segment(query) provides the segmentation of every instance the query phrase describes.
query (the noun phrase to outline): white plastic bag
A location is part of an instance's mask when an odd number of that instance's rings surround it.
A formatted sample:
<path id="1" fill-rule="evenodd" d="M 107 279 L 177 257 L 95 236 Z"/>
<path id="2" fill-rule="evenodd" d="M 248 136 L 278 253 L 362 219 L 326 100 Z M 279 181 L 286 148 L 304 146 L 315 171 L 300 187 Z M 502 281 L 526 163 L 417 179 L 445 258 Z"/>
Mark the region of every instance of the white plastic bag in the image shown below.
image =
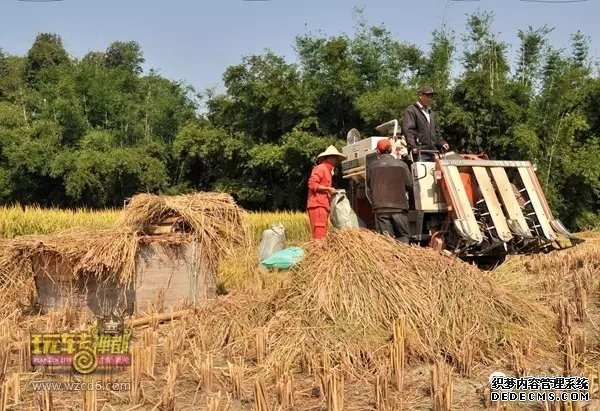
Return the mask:
<path id="1" fill-rule="evenodd" d="M 332 197 L 331 201 L 330 220 L 332 224 L 335 228 L 359 228 L 358 217 L 352 209 L 350 202 L 346 196 L 345 190 L 338 190 Z"/>
<path id="2" fill-rule="evenodd" d="M 259 264 L 263 261 L 268 258 L 274 253 L 284 249 L 286 242 L 285 228 L 281 223 L 277 225 L 273 225 L 268 229 L 263 231 L 261 241 L 259 247 L 259 251 L 258 256 L 259 260 Z"/>

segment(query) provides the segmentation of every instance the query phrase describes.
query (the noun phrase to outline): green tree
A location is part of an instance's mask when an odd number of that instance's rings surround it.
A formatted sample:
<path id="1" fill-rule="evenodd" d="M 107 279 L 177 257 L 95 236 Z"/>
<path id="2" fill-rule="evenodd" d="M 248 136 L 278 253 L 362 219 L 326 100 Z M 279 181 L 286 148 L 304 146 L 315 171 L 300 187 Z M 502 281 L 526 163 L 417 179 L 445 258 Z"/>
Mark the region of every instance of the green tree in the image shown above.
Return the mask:
<path id="1" fill-rule="evenodd" d="M 231 133 L 243 132 L 256 141 L 266 142 L 275 141 L 288 132 L 307 114 L 307 103 L 298 71 L 295 65 L 286 63 L 283 58 L 269 52 L 261 56 L 250 56 L 244 58 L 242 64 L 229 67 L 223 77 L 227 91 L 226 95 L 212 97 L 208 101 L 209 113 L 208 117 L 216 126 L 224 129 Z"/>
<path id="2" fill-rule="evenodd" d="M 527 30 L 518 30 L 518 37 L 520 40 L 519 57 L 516 74 L 519 81 L 531 92 L 534 88 L 536 80 L 539 80 L 540 71 L 542 60 L 542 54 L 547 43 L 547 36 L 553 29 L 544 26 L 540 28 L 533 29 L 530 25 Z"/>
<path id="3" fill-rule="evenodd" d="M 140 74 L 142 71 L 142 65 L 145 61 L 140 45 L 134 41 L 122 42 L 124 41 L 116 41 L 109 46 L 102 57 L 103 62 L 107 67 L 124 70 L 133 74 Z M 99 61 L 99 55 L 94 55 L 89 57 Z"/>
<path id="4" fill-rule="evenodd" d="M 29 85 L 34 86 L 38 81 L 39 74 L 44 70 L 58 65 L 65 64 L 70 62 L 69 56 L 63 46 L 60 36 L 50 33 L 40 33 L 36 38 L 26 57 L 24 72 L 25 79 Z"/>

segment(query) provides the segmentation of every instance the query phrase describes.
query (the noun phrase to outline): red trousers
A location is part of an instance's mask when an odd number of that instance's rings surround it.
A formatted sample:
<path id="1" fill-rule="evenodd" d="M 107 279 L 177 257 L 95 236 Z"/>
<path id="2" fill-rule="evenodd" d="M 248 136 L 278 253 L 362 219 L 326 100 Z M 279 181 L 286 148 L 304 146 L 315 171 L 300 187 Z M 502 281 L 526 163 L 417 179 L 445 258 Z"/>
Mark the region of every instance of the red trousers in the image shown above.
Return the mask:
<path id="1" fill-rule="evenodd" d="M 321 239 L 327 236 L 328 219 L 328 210 L 324 207 L 317 207 L 308 209 L 309 218 L 311 227 L 312 239 Z"/>

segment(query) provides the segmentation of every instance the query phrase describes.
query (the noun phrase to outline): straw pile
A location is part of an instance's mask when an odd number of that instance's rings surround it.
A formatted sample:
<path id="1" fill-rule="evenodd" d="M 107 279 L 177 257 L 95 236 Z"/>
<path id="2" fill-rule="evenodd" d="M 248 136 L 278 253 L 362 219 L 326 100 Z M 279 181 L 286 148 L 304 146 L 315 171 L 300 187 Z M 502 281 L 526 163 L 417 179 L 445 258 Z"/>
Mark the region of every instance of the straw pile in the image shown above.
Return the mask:
<path id="1" fill-rule="evenodd" d="M 297 363 L 308 357 L 315 358 L 327 353 L 333 363 L 342 363 L 355 372 L 381 372 L 389 367 L 389 345 L 395 324 L 399 321 L 406 324 L 405 336 L 406 358 L 431 362 L 440 357 L 460 368 L 469 369 L 472 362 L 488 363 L 503 359 L 511 346 L 529 344 L 533 334 L 540 351 L 545 350 L 544 342 L 555 340 L 553 333 L 553 313 L 533 299 L 519 281 L 512 284 L 508 278 L 498 279 L 458 260 L 446 258 L 429 249 L 404 245 L 366 230 L 336 230 L 329 235 L 326 243 L 312 242 L 306 245 L 306 256 L 300 267 L 293 274 L 295 278 L 291 286 L 267 297 L 267 301 L 253 305 L 253 309 L 269 310 L 255 316 L 255 329 L 247 332 L 243 344 L 231 333 L 223 339 L 224 330 L 239 327 L 237 296 L 229 296 L 221 300 L 219 312 L 229 312 L 229 315 L 218 315 L 221 321 L 216 330 L 209 318 L 212 307 L 199 312 L 206 332 L 221 335 L 210 340 L 219 342 L 220 348 L 226 345 L 247 349 L 250 337 L 264 331 L 269 349 L 266 365 L 270 367 L 280 362 Z M 242 321 L 246 330 L 250 328 L 248 315 L 245 311 Z"/>
<path id="2" fill-rule="evenodd" d="M 125 208 L 116 225 L 126 227 L 131 231 L 137 234 L 146 234 L 151 226 L 159 225 L 163 220 L 178 216 L 185 226 L 189 227 L 199 243 L 200 248 L 203 252 L 201 258 L 205 259 L 208 265 L 214 268 L 224 256 L 229 255 L 236 246 L 248 247 L 248 229 L 244 221 L 242 209 L 238 207 L 231 196 L 225 193 L 200 192 L 194 194 L 168 197 L 149 194 L 141 194 L 132 198 Z"/>
<path id="3" fill-rule="evenodd" d="M 292 299 L 295 305 L 308 308 L 312 323 L 325 318 L 332 324 L 367 330 L 372 336 L 391 330 L 393 322 L 406 317 L 407 328 L 407 355 L 415 357 L 433 359 L 440 353 L 458 364 L 470 346 L 476 360 L 487 362 L 498 359 L 503 345 L 509 342 L 525 342 L 532 334 L 539 337 L 551 335 L 552 313 L 532 299 L 519 283 L 510 284 L 507 279 L 500 280 L 459 260 L 446 258 L 430 249 L 400 244 L 386 237 L 364 230 L 332 232 L 325 247 L 312 242 L 307 251 L 308 257 L 300 269 L 296 295 Z"/>
<path id="4" fill-rule="evenodd" d="M 193 238 L 198 241 L 204 265 L 215 270 L 219 260 L 238 246 L 247 244 L 247 229 L 243 223 L 242 211 L 235 203 L 230 195 L 219 193 L 197 193 L 197 194 L 168 197 L 146 194 L 134 196 L 122 213 L 114 228 L 104 230 L 72 229 L 48 235 L 19 237 L 0 243 L 0 275 L 4 282 L 22 274 L 31 275 L 36 269 L 31 265 L 36 261 L 57 260 L 66 264 L 74 277 L 93 275 L 102 278 L 114 277 L 122 284 L 129 283 L 134 278 L 136 257 L 139 246 L 149 240 L 146 231 L 149 226 L 158 225 L 165 219 L 176 216 L 191 228 L 189 233 L 169 233 L 161 236 L 161 242 L 167 246 L 176 246 Z"/>

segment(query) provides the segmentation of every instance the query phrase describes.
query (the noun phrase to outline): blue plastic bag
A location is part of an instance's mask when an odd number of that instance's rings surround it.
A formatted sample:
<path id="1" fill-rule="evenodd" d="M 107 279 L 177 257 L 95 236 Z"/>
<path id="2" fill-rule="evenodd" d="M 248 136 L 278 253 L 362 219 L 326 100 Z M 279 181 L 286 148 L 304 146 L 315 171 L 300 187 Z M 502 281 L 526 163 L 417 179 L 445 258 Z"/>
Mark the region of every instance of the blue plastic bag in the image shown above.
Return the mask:
<path id="1" fill-rule="evenodd" d="M 281 270 L 285 270 L 299 263 L 303 258 L 304 254 L 303 250 L 299 247 L 290 247 L 273 253 L 272 255 L 261 262 L 262 265 L 270 269 L 276 268 Z"/>

